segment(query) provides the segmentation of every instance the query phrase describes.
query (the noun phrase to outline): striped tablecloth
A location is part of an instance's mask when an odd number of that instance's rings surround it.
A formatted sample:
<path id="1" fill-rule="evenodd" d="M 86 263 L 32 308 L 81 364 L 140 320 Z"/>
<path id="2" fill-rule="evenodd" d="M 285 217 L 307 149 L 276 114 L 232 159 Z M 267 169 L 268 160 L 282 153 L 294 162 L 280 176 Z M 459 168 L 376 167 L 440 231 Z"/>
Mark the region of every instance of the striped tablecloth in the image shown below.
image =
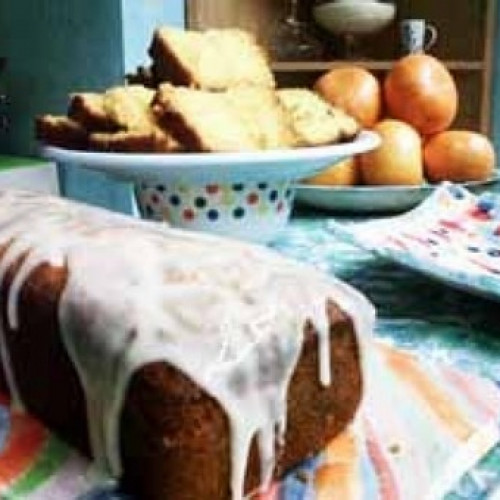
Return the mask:
<path id="1" fill-rule="evenodd" d="M 417 358 L 385 344 L 376 344 L 369 364 L 364 401 L 356 421 L 340 436 L 328 445 L 321 455 L 308 461 L 287 476 L 282 483 L 274 487 L 260 499 L 275 500 L 282 497 L 288 500 L 310 499 L 339 500 L 423 500 L 440 499 L 457 485 L 460 478 L 499 441 L 500 391 L 492 382 L 445 365 Z M 31 417 L 10 411 L 7 400 L 3 398 L 0 402 L 1 435 L 0 440 L 0 491 L 4 499 L 48 500 L 53 499 L 100 499 L 123 498 L 114 487 L 113 482 L 98 474 L 91 464 L 74 452 Z"/>
<path id="2" fill-rule="evenodd" d="M 499 440 L 500 392 L 494 383 L 464 373 L 449 366 L 425 361 L 383 344 L 378 348 L 370 371 L 366 399 L 358 420 L 351 428 L 327 447 L 323 455 L 285 479 L 281 492 L 285 499 L 302 499 L 423 500 L 440 499 L 457 487 L 459 481 Z"/>

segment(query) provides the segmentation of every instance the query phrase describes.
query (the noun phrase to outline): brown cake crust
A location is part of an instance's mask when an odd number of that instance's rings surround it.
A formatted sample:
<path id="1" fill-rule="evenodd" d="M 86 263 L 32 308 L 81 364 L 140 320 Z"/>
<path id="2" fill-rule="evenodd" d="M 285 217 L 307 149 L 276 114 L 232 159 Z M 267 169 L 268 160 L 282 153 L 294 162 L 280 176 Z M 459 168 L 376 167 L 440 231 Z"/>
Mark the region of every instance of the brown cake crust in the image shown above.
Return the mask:
<path id="1" fill-rule="evenodd" d="M 112 132 L 116 131 L 120 128 L 113 119 L 109 116 L 104 107 L 104 103 L 103 94 L 91 92 L 74 93 L 70 100 L 68 110 L 68 117 L 80 124 L 87 130 L 92 131 Z"/>
<path id="2" fill-rule="evenodd" d="M 141 499 L 198 500 L 226 500 L 230 498 L 229 484 L 230 466 L 228 419 L 219 404 L 185 375 L 166 363 L 158 362 L 148 364 L 137 371 L 132 378 L 121 417 L 121 448 L 126 486 Z M 4 326 L 17 382 L 27 409 L 68 442 L 89 455 L 89 448 L 84 395 L 76 372 L 61 341 L 58 324 L 58 303 L 67 278 L 67 270 L 45 264 L 38 267 L 30 276 L 21 292 L 19 302 L 19 329 L 12 332 L 4 320 Z M 331 326 L 331 347 L 332 385 L 322 388 L 318 381 L 318 358 L 317 339 L 310 325 L 305 325 L 305 340 L 299 362 L 290 384 L 288 396 L 288 419 L 285 448 L 278 455 L 277 475 L 308 456 L 317 452 L 352 420 L 361 398 L 362 384 L 359 351 L 351 320 L 334 303 L 328 303 L 328 310 Z M 254 490 L 259 480 L 259 458 L 254 441 L 246 473 L 246 491 Z M 15 273 L 18 262 L 7 271 L 1 290 L 0 305 L 5 319 L 8 291 Z"/>
<path id="3" fill-rule="evenodd" d="M 56 116 L 46 114 L 35 118 L 35 135 L 37 139 L 49 145 L 67 148 L 71 149 L 84 150 L 88 149 L 88 133 L 86 129 L 77 122 L 65 116 Z"/>
<path id="4" fill-rule="evenodd" d="M 111 133 L 92 133 L 89 137 L 89 145 L 91 150 L 106 152 L 119 152 L 140 153 L 149 152 L 153 153 L 166 152 L 181 152 L 180 144 L 170 136 L 164 133 L 159 129 L 154 130 L 138 131 L 127 131 Z"/>
<path id="5" fill-rule="evenodd" d="M 193 76 L 182 64 L 175 54 L 165 42 L 158 31 L 155 31 L 151 44 L 148 51 L 154 62 L 151 68 L 153 81 L 158 82 L 168 81 L 176 85 L 181 85 L 188 86 L 193 85 Z"/>

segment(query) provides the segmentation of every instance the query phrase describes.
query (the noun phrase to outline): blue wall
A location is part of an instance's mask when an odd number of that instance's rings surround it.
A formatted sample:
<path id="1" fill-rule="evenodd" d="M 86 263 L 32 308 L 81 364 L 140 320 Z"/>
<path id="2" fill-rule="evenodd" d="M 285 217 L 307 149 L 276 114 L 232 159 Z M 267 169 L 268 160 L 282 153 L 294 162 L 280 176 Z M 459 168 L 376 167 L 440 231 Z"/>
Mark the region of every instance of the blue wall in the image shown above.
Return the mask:
<path id="1" fill-rule="evenodd" d="M 100 90 L 123 81 L 123 75 L 137 66 L 148 62 L 147 49 L 154 28 L 161 24 L 184 25 L 183 0 L 0 0 L 0 55 L 8 57 L 8 66 L 2 78 L 11 102 L 10 107 L 11 127 L 8 139 L 8 152 L 21 155 L 36 155 L 39 150 L 34 139 L 33 126 L 34 116 L 44 113 L 65 114 L 69 92 L 81 90 Z M 78 169 L 61 167 L 61 180 L 64 193 L 71 197 L 129 212 L 132 207 L 129 186 L 119 186 L 98 174 Z"/>
<path id="2" fill-rule="evenodd" d="M 139 65 L 147 65 L 149 61 L 147 51 L 154 28 L 163 24 L 184 26 L 184 12 L 182 0 L 120 0 L 120 19 L 122 32 L 119 41 L 121 70 L 120 76 L 135 69 Z M 98 173 L 72 167 L 61 167 L 60 172 L 62 189 L 65 195 L 72 198 L 111 208 L 126 213 L 134 213 L 135 205 L 131 185 L 121 184 L 110 180 Z"/>
<path id="3" fill-rule="evenodd" d="M 17 153 L 33 153 L 37 150 L 33 138 L 33 116 L 45 112 L 65 112 L 68 91 L 84 88 L 102 88 L 118 79 L 123 70 L 120 45 L 116 42 L 122 38 L 119 5 L 115 2 L 96 0 L 2 0 L 0 4 L 0 54 L 9 58 L 3 79 L 10 99 L 10 110 L 11 127 L 9 135 L 9 151 Z"/>
<path id="4" fill-rule="evenodd" d="M 150 62 L 147 54 L 147 50 L 151 41 L 152 32 L 155 27 L 164 24 L 184 26 L 184 13 L 183 2 L 179 0 L 122 0 L 122 17 L 123 39 L 124 64 L 126 72 L 133 71 L 138 65 L 146 65 Z"/>
<path id="5" fill-rule="evenodd" d="M 72 91 L 91 89 L 98 90 L 122 81 L 124 73 L 139 64 L 147 62 L 147 47 L 154 27 L 163 23 L 183 25 L 184 20 L 182 0 L 0 0 L 0 55 L 8 58 L 7 68 L 1 80 L 10 96 L 11 129 L 9 136 L 9 151 L 18 154 L 35 154 L 37 150 L 33 135 L 33 117 L 42 113 L 65 113 L 68 95 Z"/>

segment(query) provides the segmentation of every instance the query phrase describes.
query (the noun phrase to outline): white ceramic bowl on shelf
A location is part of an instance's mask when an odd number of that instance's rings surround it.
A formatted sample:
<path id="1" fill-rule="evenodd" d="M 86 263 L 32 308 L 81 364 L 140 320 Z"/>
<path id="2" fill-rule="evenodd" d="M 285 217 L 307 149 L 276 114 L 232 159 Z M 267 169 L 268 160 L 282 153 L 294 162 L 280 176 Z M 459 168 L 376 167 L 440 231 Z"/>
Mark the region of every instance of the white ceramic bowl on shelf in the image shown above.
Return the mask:
<path id="1" fill-rule="evenodd" d="M 331 1 L 335 1 L 335 3 L 353 4 L 364 3 L 372 3 L 375 1 L 379 1 L 377 0 L 333 0 Z M 325 3 L 329 3 L 327 2 L 322 2 Z"/>
<path id="2" fill-rule="evenodd" d="M 396 11 L 395 5 L 388 3 L 384 3 L 371 0 L 338 0 L 336 1 L 320 4 L 313 8 L 313 16 L 317 24 L 332 33 L 337 35 L 346 34 L 358 35 L 374 33 L 384 28 L 394 19 Z"/>

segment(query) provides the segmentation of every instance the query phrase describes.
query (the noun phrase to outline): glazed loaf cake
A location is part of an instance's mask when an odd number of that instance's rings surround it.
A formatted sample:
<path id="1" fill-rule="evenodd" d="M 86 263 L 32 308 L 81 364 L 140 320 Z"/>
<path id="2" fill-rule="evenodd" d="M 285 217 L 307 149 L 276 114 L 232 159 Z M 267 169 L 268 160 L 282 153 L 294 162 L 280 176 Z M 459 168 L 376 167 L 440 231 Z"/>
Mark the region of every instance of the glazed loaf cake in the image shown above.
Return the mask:
<path id="1" fill-rule="evenodd" d="M 225 500 L 264 488 L 287 468 L 318 451 L 354 418 L 363 391 L 363 364 L 369 344 L 374 312 L 366 300 L 347 285 L 260 247 L 206 235 L 187 233 L 56 198 L 17 192 L 0 193 L 0 251 L 2 328 L 0 342 L 5 388 L 9 390 L 14 403 L 40 418 L 46 425 L 93 458 L 126 485 L 140 499 L 190 499 Z"/>

